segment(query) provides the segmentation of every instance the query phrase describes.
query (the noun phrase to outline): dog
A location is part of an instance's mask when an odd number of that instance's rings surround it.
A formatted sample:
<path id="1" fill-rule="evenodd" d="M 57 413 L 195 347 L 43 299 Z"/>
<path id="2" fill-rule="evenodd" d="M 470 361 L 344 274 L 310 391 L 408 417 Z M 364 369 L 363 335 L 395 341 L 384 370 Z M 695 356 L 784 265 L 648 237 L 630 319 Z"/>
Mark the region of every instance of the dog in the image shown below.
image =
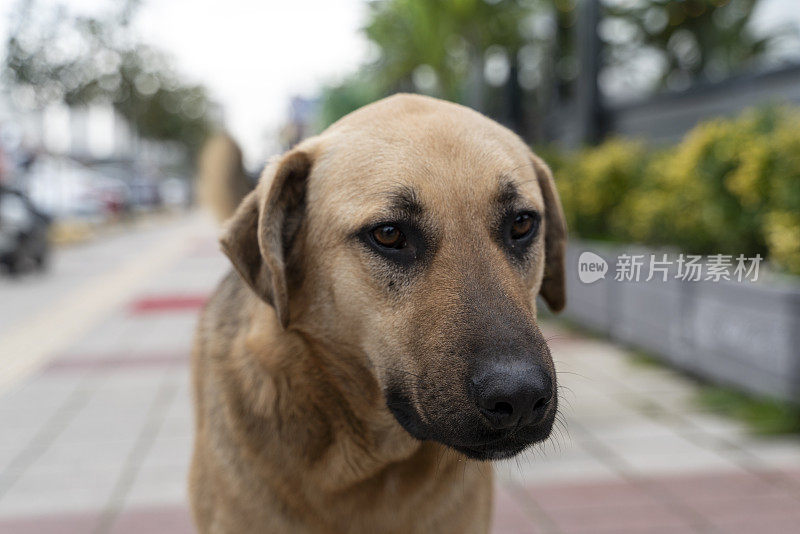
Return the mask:
<path id="1" fill-rule="evenodd" d="M 549 168 L 512 131 L 465 107 L 424 96 L 395 95 L 357 110 L 267 165 L 255 190 L 246 196 L 228 222 L 219 241 L 235 269 L 221 282 L 200 317 L 192 360 L 196 416 L 196 437 L 190 475 L 190 497 L 195 521 L 201 533 L 485 533 L 489 530 L 493 487 L 491 460 L 509 458 L 549 436 L 557 409 L 556 375 L 548 346 L 537 324 L 536 297 L 539 293 L 554 312 L 564 308 L 565 221 Z"/>
<path id="2" fill-rule="evenodd" d="M 221 133 L 211 136 L 202 147 L 198 161 L 198 181 L 197 192 L 199 201 L 216 219 L 220 223 L 224 222 L 235 210 L 243 199 L 253 188 L 253 184 L 248 177 L 244 167 L 242 153 L 238 145 L 229 134 Z"/>

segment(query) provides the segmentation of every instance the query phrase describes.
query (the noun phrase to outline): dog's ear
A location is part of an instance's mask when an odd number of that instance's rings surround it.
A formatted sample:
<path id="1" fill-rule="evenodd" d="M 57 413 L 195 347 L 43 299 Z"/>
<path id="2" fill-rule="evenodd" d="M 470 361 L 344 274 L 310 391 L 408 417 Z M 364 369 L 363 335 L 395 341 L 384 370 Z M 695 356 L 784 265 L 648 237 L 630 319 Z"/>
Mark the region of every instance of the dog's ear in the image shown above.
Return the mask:
<path id="1" fill-rule="evenodd" d="M 305 151 L 293 150 L 266 168 L 256 189 L 245 197 L 232 218 L 228 222 L 220 240 L 223 250 L 230 259 L 238 274 L 259 297 L 274 308 L 281 325 L 285 328 L 289 323 L 288 294 L 286 271 L 287 257 L 301 224 L 305 207 L 305 198 L 307 178 L 312 165 L 311 159 Z"/>
<path id="2" fill-rule="evenodd" d="M 540 293 L 553 312 L 559 312 L 565 307 L 566 301 L 565 273 L 566 223 L 562 207 L 552 174 L 548 166 L 537 155 L 531 155 L 533 165 L 545 204 L 545 268 Z"/>

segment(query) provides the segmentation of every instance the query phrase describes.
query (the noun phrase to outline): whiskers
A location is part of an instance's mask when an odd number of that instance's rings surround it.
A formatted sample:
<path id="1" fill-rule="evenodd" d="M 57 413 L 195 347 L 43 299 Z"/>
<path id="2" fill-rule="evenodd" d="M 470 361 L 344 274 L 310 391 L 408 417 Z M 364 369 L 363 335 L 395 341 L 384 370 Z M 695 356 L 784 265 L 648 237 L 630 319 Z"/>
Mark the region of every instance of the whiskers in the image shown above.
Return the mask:
<path id="1" fill-rule="evenodd" d="M 424 380 L 422 376 L 413 373 L 403 369 L 375 364 L 374 367 L 390 371 L 401 373 L 404 375 L 413 377 L 419 380 Z"/>

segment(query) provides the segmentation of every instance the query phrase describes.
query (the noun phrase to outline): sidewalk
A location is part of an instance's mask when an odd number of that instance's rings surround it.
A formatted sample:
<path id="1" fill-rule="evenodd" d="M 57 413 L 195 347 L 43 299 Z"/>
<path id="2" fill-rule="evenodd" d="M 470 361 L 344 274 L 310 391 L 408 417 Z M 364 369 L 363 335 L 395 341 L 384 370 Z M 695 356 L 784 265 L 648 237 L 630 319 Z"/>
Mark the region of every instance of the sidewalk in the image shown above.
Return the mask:
<path id="1" fill-rule="evenodd" d="M 177 534 L 193 532 L 186 504 L 186 475 L 193 434 L 187 362 L 197 312 L 211 289 L 227 269 L 227 262 L 217 250 L 212 226 L 194 219 L 165 226 L 159 245 L 113 248 L 115 260 L 133 270 L 125 277 L 98 276 L 96 283 L 114 298 L 83 301 L 86 319 L 70 326 L 69 313 L 56 310 L 27 323 L 35 339 L 55 349 L 27 367 L 0 394 L 0 534 L 166 533 Z M 716 417 L 693 405 L 694 383 L 664 369 L 633 364 L 623 350 L 604 342 L 583 337 L 548 323 L 542 327 L 551 344 L 559 373 L 562 421 L 552 440 L 525 455 L 499 465 L 494 533 L 608 533 L 621 534 L 715 532 L 792 533 L 800 526 L 800 441 L 796 438 L 756 439 L 734 422 Z M 92 294 L 89 280 L 63 296 L 71 299 L 79 287 Z M 172 253 L 155 264 L 148 258 L 167 249 Z M 51 326 L 66 321 L 65 330 L 50 337 Z M 13 329 L 0 330 L 0 348 L 10 335 Z"/>
<path id="2" fill-rule="evenodd" d="M 693 402 L 696 384 L 667 369 L 634 363 L 627 352 L 610 344 L 572 334 L 553 325 L 545 325 L 545 336 L 555 336 L 551 343 L 559 375 L 564 426 L 556 432 L 555 439 L 519 462 L 507 462 L 500 471 L 498 506 L 508 512 L 496 518 L 497 532 L 598 533 L 689 533 L 697 532 L 783 534 L 798 532 L 800 521 L 800 441 L 799 437 L 755 438 L 736 422 L 707 413 Z"/>

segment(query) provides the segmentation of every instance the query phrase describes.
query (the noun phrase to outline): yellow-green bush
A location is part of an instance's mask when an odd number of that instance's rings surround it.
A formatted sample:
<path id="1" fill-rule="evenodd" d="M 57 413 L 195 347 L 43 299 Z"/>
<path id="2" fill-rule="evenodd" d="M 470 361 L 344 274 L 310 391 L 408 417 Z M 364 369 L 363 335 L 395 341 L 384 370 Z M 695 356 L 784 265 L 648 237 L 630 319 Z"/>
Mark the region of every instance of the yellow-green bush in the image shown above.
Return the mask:
<path id="1" fill-rule="evenodd" d="M 737 119 L 718 119 L 698 125 L 677 145 L 668 149 L 648 150 L 641 144 L 623 140 L 611 140 L 599 146 L 570 153 L 562 153 L 551 159 L 571 231 L 581 237 L 659 245 L 674 245 L 689 253 L 762 254 L 783 269 L 800 274 L 800 111 L 789 108 L 769 108 L 745 113 Z"/>
<path id="2" fill-rule="evenodd" d="M 618 207 L 628 193 L 637 186 L 647 161 L 647 153 L 641 144 L 623 140 L 612 140 L 605 143 L 602 147 L 582 150 L 575 153 L 557 156 L 555 161 L 551 161 L 556 173 L 560 193 L 570 229 L 575 233 L 587 238 L 599 239 L 616 237 L 623 240 L 629 236 L 620 233 L 616 223 L 610 215 L 618 211 Z"/>

